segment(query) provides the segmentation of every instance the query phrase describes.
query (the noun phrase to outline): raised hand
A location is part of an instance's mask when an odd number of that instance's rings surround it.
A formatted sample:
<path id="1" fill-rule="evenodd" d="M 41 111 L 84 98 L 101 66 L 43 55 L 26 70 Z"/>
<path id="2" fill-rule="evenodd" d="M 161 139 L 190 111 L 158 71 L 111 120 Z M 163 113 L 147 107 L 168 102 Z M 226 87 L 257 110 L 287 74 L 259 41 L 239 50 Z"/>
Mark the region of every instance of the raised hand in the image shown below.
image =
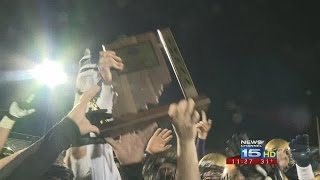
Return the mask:
<path id="1" fill-rule="evenodd" d="M 173 146 L 170 144 L 168 144 L 173 137 L 172 135 L 172 131 L 171 130 L 158 128 L 150 139 L 147 146 L 146 151 L 151 154 L 156 154 L 167 150 Z"/>
<path id="2" fill-rule="evenodd" d="M 144 153 L 146 145 L 153 133 L 155 128 L 157 127 L 156 123 L 153 123 L 145 128 L 145 129 L 136 133 L 130 133 L 120 136 L 120 140 L 115 140 L 112 138 L 106 138 L 106 141 L 112 146 L 115 153 L 121 165 L 125 165 L 138 163 L 142 161 L 144 158 Z"/>
<path id="3" fill-rule="evenodd" d="M 191 99 L 186 100 L 182 100 L 177 104 L 174 103 L 170 105 L 168 113 L 172 120 L 175 132 L 177 136 L 177 174 L 176 179 L 181 180 L 200 180 L 200 175 L 198 165 L 198 160 L 195 143 L 197 132 L 196 124 L 199 120 L 200 116 L 198 112 L 194 108 L 196 103 Z"/>
<path id="4" fill-rule="evenodd" d="M 81 96 L 78 104 L 76 104 L 72 110 L 67 116 L 75 122 L 79 128 L 81 134 L 84 135 L 85 135 L 91 132 L 99 134 L 99 130 L 96 126 L 92 125 L 86 117 L 85 115 L 86 113 L 87 105 L 94 96 L 99 92 L 101 88 L 97 85 L 93 86 L 84 93 Z"/>
<path id="5" fill-rule="evenodd" d="M 28 109 L 28 104 L 33 100 L 34 96 L 35 95 L 30 95 L 24 102 L 16 103 L 18 102 L 13 102 L 10 106 L 8 113 L 4 116 L 0 122 L 0 127 L 6 129 L 7 129 L 5 133 L 4 132 L 0 132 L 1 136 L 5 137 L 5 139 L 6 139 L 9 133 L 9 132 L 13 127 L 17 119 L 19 119 L 31 114 L 35 112 L 35 109 L 29 108 Z M 0 147 L 2 147 L 4 145 L 5 141 L 4 142 L 0 140 Z M 2 134 L 3 133 L 5 134 Z"/>
<path id="6" fill-rule="evenodd" d="M 312 159 L 314 155 L 318 152 L 317 150 L 313 151 L 310 150 L 309 143 L 309 136 L 306 134 L 302 135 L 303 136 L 299 135 L 295 137 L 297 138 L 292 139 L 290 143 L 289 144 L 293 159 L 296 161 L 297 165 L 301 167 L 305 167 L 311 164 Z"/>
<path id="7" fill-rule="evenodd" d="M 35 95 L 30 95 L 25 102 L 21 102 L 21 103 L 14 102 L 10 105 L 9 112 L 10 115 L 16 118 L 21 118 L 31 114 L 35 112 L 35 109 L 31 108 L 23 107 L 23 104 L 25 104 L 29 103 L 33 100 L 34 96 Z"/>
<path id="8" fill-rule="evenodd" d="M 124 65 L 121 58 L 117 56 L 115 52 L 113 51 L 107 51 L 103 50 L 105 51 L 100 51 L 99 65 L 100 69 L 101 75 L 106 83 L 109 84 L 112 82 L 112 78 L 111 69 L 115 69 L 120 71 L 123 70 L 124 66 Z"/>
<path id="9" fill-rule="evenodd" d="M 170 105 L 168 113 L 171 118 L 172 118 L 172 122 L 174 126 L 175 131 L 177 135 L 178 139 L 182 140 L 182 142 L 192 141 L 194 142 L 196 137 L 197 131 L 196 124 L 199 120 L 200 116 L 198 112 L 194 109 L 195 105 L 193 99 L 190 99 L 186 100 L 182 100 L 177 104 L 174 103 Z"/>
<path id="10" fill-rule="evenodd" d="M 196 124 L 198 134 L 198 138 L 202 139 L 206 139 L 210 130 L 212 126 L 212 121 L 211 119 L 207 120 L 207 118 L 206 114 L 202 109 L 201 114 L 202 121 L 201 119 L 201 121 L 197 123 L 197 126 Z"/>

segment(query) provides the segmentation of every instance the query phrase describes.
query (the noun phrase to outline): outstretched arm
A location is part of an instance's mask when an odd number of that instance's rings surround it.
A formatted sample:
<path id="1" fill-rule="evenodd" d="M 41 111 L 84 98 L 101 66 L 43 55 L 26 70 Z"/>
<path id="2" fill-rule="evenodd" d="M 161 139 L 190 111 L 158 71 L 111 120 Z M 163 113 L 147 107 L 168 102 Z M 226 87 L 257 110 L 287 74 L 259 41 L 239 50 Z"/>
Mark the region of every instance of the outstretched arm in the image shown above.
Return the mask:
<path id="1" fill-rule="evenodd" d="M 100 97 L 97 100 L 96 104 L 102 109 L 106 109 L 109 111 L 106 113 L 112 113 L 113 99 L 114 93 L 112 90 L 111 84 L 112 80 L 111 69 L 115 69 L 121 71 L 124 66 L 120 57 L 117 56 L 115 52 L 111 51 L 100 51 L 99 64 L 97 65 L 91 63 L 91 57 L 90 50 L 86 48 L 84 55 L 81 59 L 79 63 L 80 65 L 80 69 L 77 78 L 77 83 L 76 85 L 77 93 L 75 96 L 75 100 L 74 104 L 76 104 L 79 99 L 79 92 L 82 93 L 86 91 L 90 87 L 97 84 L 100 81 L 102 81 L 102 88 L 100 93 Z M 79 160 L 83 158 L 87 155 L 88 151 L 86 145 L 81 147 L 75 147 L 70 150 L 71 151 L 70 155 L 72 156 L 74 160 Z M 102 152 L 101 150 L 97 150 L 98 146 L 95 146 L 93 152 Z M 100 156 L 97 154 L 93 154 L 93 156 Z"/>
<path id="2" fill-rule="evenodd" d="M 112 81 L 111 70 L 113 68 L 120 71 L 123 67 L 122 63 L 122 68 L 118 69 L 118 60 L 121 64 L 121 60 L 113 51 L 100 51 L 99 65 L 92 64 L 90 50 L 87 48 L 83 57 L 80 61 L 80 69 L 78 74 L 76 87 L 78 91 L 75 98 L 75 104 L 77 103 L 79 92 L 85 92 L 87 88 L 99 83 L 102 87 L 98 98 L 95 103 L 96 107 L 95 108 L 99 107 L 101 109 L 106 110 L 106 113 L 112 114 L 112 109 L 114 97 L 114 93 L 112 89 L 111 82 Z M 82 178 L 86 177 L 91 174 L 95 174 L 95 166 L 97 161 L 91 161 L 91 159 L 106 158 L 102 156 L 105 151 L 106 146 L 102 145 L 95 145 L 91 146 L 87 146 L 73 147 L 69 149 L 69 164 L 73 171 L 76 177 Z M 113 160 L 113 155 L 111 151 L 107 151 L 110 152 L 107 156 Z"/>
<path id="3" fill-rule="evenodd" d="M 198 165 L 198 160 L 195 142 L 197 131 L 196 124 L 199 120 L 200 117 L 198 112 L 194 110 L 195 104 L 192 99 L 182 100 L 177 104 L 171 104 L 168 113 L 172 120 L 177 137 L 177 180 L 200 180 L 200 175 Z"/>
<path id="4" fill-rule="evenodd" d="M 198 134 L 197 143 L 196 141 L 198 157 L 200 160 L 205 154 L 205 145 L 208 134 L 212 126 L 212 121 L 211 119 L 207 120 L 207 117 L 205 112 L 203 111 L 201 111 L 201 121 L 197 123 L 196 127 L 197 127 Z"/>
<path id="5" fill-rule="evenodd" d="M 317 151 L 314 152 L 310 151 L 309 142 L 309 136 L 306 134 L 302 135 L 303 136 L 299 135 L 295 137 L 297 138 L 292 139 L 289 145 L 292 153 L 293 158 L 296 162 L 297 172 L 299 180 L 300 179 L 312 179 L 314 178 L 314 174 L 311 166 L 312 158 L 315 153 L 317 153 Z"/>
<path id="6" fill-rule="evenodd" d="M 9 117 L 4 116 L 0 123 L 0 151 L 1 152 L 5 145 L 8 137 L 11 131 L 11 127 L 8 127 L 8 125 L 5 125 L 2 123 L 1 122 L 7 121 L 9 121 L 10 125 L 11 124 L 12 124 L 14 123 L 10 123 L 10 121 L 13 121 L 8 118 Z M 9 123 L 8 122 L 5 123 L 7 124 Z M 9 119 L 7 120 L 6 120 L 7 118 Z"/>
<path id="7" fill-rule="evenodd" d="M 87 118 L 86 120 L 85 113 L 87 104 L 92 98 L 101 88 L 98 86 L 94 86 L 84 93 L 79 102 L 68 115 L 66 118 L 65 118 L 49 131 L 43 138 L 38 141 L 21 153 L 12 161 L 7 165 L 0 171 L 0 179 L 34 179 L 38 179 L 45 173 L 61 152 L 71 146 L 71 145 L 78 144 L 82 136 L 87 134 L 90 132 L 99 133 L 99 129 L 95 126 L 91 125 Z"/>
<path id="8" fill-rule="evenodd" d="M 0 152 L 5 145 L 8 137 L 16 121 L 17 120 L 31 114 L 35 112 L 35 109 L 25 109 L 19 106 L 22 106 L 17 103 L 18 102 L 13 102 L 10 106 L 8 114 L 3 117 L 0 123 Z M 32 95 L 27 99 L 26 103 L 30 103 L 32 100 L 34 96 Z"/>

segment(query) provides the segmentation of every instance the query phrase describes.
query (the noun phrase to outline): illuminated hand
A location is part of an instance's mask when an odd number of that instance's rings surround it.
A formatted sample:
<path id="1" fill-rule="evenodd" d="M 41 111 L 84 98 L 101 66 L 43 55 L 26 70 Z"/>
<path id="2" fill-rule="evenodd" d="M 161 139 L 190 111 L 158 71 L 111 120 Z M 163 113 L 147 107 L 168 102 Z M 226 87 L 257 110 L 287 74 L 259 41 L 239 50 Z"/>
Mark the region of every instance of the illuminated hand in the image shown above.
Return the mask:
<path id="1" fill-rule="evenodd" d="M 203 111 L 201 111 L 202 115 L 202 121 L 198 122 L 196 126 L 197 127 L 198 137 L 199 138 L 205 140 L 207 137 L 208 133 L 210 130 L 212 126 L 212 121 L 211 119 L 207 120 L 207 117 L 205 112 Z"/>
<path id="2" fill-rule="evenodd" d="M 22 103 L 13 102 L 10 106 L 9 110 L 9 114 L 17 118 L 21 118 L 31 114 L 35 112 L 35 109 L 24 108 L 22 107 Z M 35 95 L 31 95 L 25 102 L 25 103 L 29 103 L 33 100 L 34 96 Z"/>
<path id="3" fill-rule="evenodd" d="M 81 134 L 84 135 L 85 135 L 91 132 L 98 133 L 99 135 L 99 130 L 96 126 L 92 125 L 86 117 L 85 115 L 86 113 L 87 105 L 94 96 L 99 92 L 101 88 L 97 85 L 96 85 L 94 86 L 93 86 L 84 93 L 82 95 L 78 104 L 76 104 L 72 110 L 68 115 L 68 117 L 74 121 L 77 125 L 79 128 Z"/>
<path id="4" fill-rule="evenodd" d="M 156 123 L 155 123 L 148 126 L 144 129 L 141 131 L 137 133 L 130 133 L 120 136 L 120 140 L 115 140 L 112 138 L 106 138 L 106 141 L 112 146 L 115 153 L 121 165 L 126 165 L 133 164 L 141 162 L 144 158 L 144 155 L 145 147 L 154 130 L 157 126 Z"/>
<path id="5" fill-rule="evenodd" d="M 115 52 L 113 51 L 100 51 L 99 65 L 101 73 L 101 75 L 106 83 L 109 84 L 112 82 L 112 78 L 111 69 L 113 68 L 120 71 L 123 70 L 124 66 L 124 65 L 121 58 L 117 56 Z"/>
<path id="6" fill-rule="evenodd" d="M 156 154 L 167 150 L 172 147 L 172 145 L 167 143 L 173 138 L 171 130 L 165 129 L 161 130 L 161 128 L 158 128 L 150 139 L 147 146 L 146 151 L 151 154 Z"/>
<path id="7" fill-rule="evenodd" d="M 195 141 L 196 136 L 197 132 L 196 124 L 199 120 L 200 116 L 198 112 L 194 110 L 195 104 L 192 98 L 187 100 L 182 100 L 177 104 L 174 103 L 170 105 L 168 113 L 172 120 L 176 134 L 177 134 L 178 139 L 182 140 L 182 142 L 193 141 Z"/>

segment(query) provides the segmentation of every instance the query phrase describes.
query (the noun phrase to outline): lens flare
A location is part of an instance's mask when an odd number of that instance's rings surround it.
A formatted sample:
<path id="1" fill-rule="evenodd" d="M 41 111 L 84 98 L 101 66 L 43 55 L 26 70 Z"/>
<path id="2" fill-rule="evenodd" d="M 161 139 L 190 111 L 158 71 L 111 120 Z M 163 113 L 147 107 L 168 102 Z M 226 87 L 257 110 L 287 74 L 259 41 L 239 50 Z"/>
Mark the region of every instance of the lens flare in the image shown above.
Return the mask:
<path id="1" fill-rule="evenodd" d="M 67 80 L 67 76 L 65 72 L 63 70 L 62 65 L 56 62 L 47 60 L 42 63 L 43 64 L 37 65 L 33 70 L 32 68 L 31 73 L 34 79 L 38 80 L 41 83 L 46 85 L 51 88 L 53 88 L 58 85 L 65 83 Z"/>

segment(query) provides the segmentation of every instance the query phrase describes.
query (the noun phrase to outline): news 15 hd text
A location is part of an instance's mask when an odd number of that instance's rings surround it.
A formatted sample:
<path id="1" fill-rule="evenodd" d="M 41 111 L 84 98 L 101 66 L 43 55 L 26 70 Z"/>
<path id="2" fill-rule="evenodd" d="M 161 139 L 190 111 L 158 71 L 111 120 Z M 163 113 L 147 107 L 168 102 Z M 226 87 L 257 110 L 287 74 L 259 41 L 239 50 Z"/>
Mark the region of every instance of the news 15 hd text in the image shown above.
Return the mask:
<path id="1" fill-rule="evenodd" d="M 240 156 L 233 157 L 227 158 L 227 164 L 249 164 L 247 165 L 254 164 L 276 164 L 277 162 L 276 152 L 272 151 L 271 152 L 267 151 L 265 151 L 264 146 L 264 140 L 241 140 L 240 143 L 241 146 L 240 151 Z"/>

